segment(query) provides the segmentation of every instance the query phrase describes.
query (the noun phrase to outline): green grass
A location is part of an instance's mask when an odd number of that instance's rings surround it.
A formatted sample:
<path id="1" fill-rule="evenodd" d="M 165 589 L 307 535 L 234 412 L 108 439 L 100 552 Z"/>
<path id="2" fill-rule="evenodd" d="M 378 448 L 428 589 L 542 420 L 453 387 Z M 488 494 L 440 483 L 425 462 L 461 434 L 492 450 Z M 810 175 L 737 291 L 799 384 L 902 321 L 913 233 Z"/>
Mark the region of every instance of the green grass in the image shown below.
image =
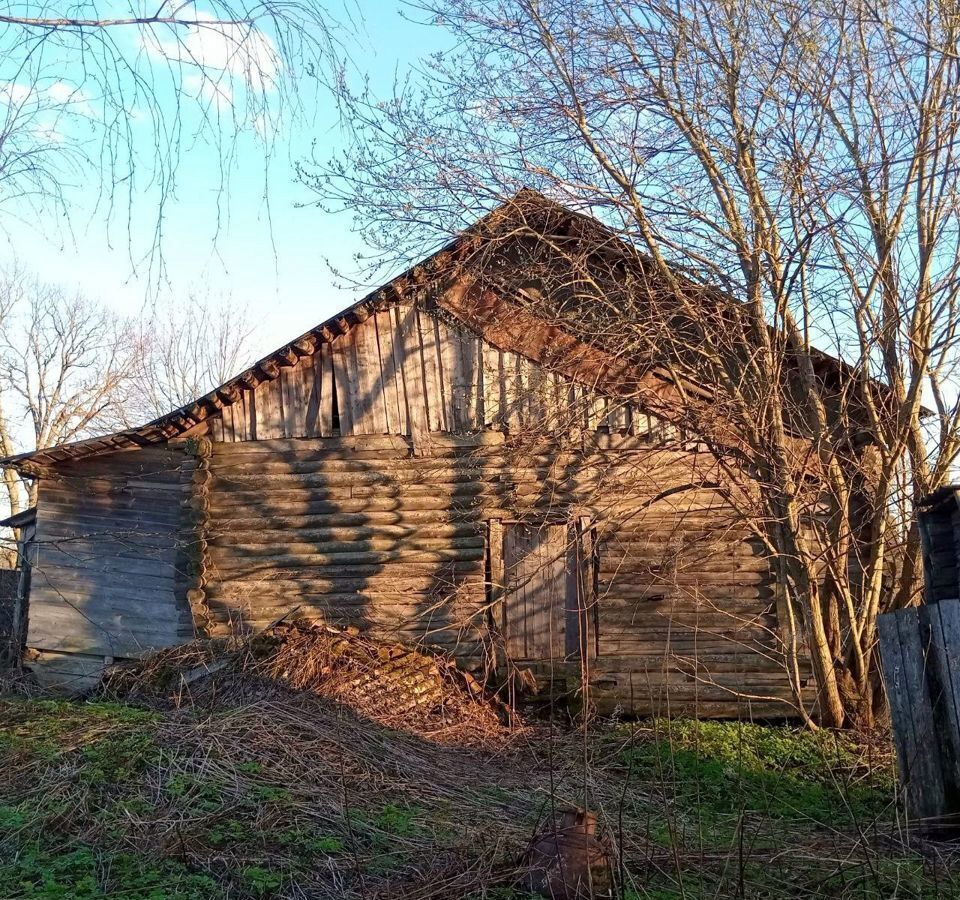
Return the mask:
<path id="1" fill-rule="evenodd" d="M 661 721 L 596 728 L 584 753 L 581 733 L 534 734 L 512 746 L 480 750 L 440 746 L 317 706 L 284 714 L 275 707 L 156 712 L 111 703 L 0 700 L 0 898 L 200 900 L 243 898 L 395 896 L 525 900 L 530 896 L 513 886 L 512 866 L 553 803 L 580 802 L 584 784 L 612 839 L 623 849 L 624 900 L 835 897 L 853 900 L 960 898 L 952 860 L 905 846 L 897 828 L 894 781 L 887 747 L 867 748 L 846 736 L 736 723 Z"/>
<path id="2" fill-rule="evenodd" d="M 654 722 L 653 735 L 622 751 L 623 761 L 639 780 L 656 783 L 676 814 L 681 832 L 713 847 L 730 843 L 741 829 L 756 831 L 754 839 L 765 845 L 775 845 L 779 827 L 813 830 L 824 827 L 850 829 L 868 826 L 892 814 L 893 781 L 890 766 L 879 764 L 865 770 L 860 749 L 847 738 L 826 732 L 814 732 L 752 725 L 683 720 Z M 676 840 L 676 829 L 659 835 L 665 841 Z"/>

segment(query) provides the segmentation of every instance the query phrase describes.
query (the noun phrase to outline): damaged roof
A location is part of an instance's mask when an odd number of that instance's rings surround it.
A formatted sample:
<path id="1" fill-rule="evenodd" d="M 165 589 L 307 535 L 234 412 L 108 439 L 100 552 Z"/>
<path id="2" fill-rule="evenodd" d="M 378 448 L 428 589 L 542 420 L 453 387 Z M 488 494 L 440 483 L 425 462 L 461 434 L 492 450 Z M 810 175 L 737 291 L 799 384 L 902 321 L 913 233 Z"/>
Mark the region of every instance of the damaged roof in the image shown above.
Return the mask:
<path id="1" fill-rule="evenodd" d="M 486 215 L 438 251 L 343 310 L 259 360 L 239 374 L 200 397 L 145 424 L 106 435 L 2 458 L 0 464 L 33 476 L 49 466 L 102 454 L 159 445 L 195 434 L 207 419 L 217 416 L 222 409 L 238 401 L 242 391 L 278 378 L 282 368 L 295 366 L 302 357 L 313 355 L 322 343 L 328 343 L 388 305 L 419 295 L 424 288 L 465 272 L 464 265 L 485 240 L 495 236 L 509 238 L 519 232 L 518 226 L 535 222 L 528 235 L 587 245 L 607 262 L 644 267 L 644 258 L 635 248 L 598 220 L 571 210 L 530 189 L 525 189 Z M 466 291 L 454 291 L 452 301 L 442 303 L 445 309 L 501 349 L 511 349 L 542 363 L 549 345 L 553 344 L 551 359 L 567 357 L 566 373 L 582 380 L 583 374 L 571 360 L 588 368 L 592 385 L 598 388 L 598 375 L 610 387 L 639 384 L 637 360 L 618 360 L 616 350 L 591 342 L 590 346 L 563 329 L 554 310 L 549 325 L 521 306 L 513 305 L 505 317 L 502 303 L 494 309 L 489 296 L 468 296 Z M 841 361 L 818 351 L 815 355 L 841 377 L 849 378 L 854 371 Z M 678 271 L 678 279 L 704 291 Z M 659 371 L 656 366 L 647 366 L 641 374 Z M 672 380 L 660 371 L 660 380 Z"/>

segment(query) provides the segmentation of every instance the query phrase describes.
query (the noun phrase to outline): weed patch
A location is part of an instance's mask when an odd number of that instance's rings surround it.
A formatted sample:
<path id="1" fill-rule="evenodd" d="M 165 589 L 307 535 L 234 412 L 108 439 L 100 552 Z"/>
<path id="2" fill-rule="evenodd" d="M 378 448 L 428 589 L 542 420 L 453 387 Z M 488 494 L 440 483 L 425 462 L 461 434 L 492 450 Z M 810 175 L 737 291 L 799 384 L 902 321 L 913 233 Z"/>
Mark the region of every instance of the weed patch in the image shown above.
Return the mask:
<path id="1" fill-rule="evenodd" d="M 312 698 L 308 707 L 274 702 L 196 711 L 158 712 L 106 703 L 0 701 L 0 897 L 57 900 L 120 897 L 136 900 L 265 900 L 290 897 L 344 898 L 405 896 L 419 900 L 530 900 L 516 885 L 515 866 L 522 850 L 558 807 L 582 802 L 584 788 L 614 846 L 623 900 L 838 897 L 844 900 L 959 898 L 951 859 L 920 853 L 901 841 L 892 799 L 894 786 L 889 756 L 843 736 L 731 723 L 676 721 L 596 728 L 584 748 L 582 733 L 530 730 L 512 747 L 489 752 L 437 744 L 364 720 L 347 718 L 340 709 Z"/>

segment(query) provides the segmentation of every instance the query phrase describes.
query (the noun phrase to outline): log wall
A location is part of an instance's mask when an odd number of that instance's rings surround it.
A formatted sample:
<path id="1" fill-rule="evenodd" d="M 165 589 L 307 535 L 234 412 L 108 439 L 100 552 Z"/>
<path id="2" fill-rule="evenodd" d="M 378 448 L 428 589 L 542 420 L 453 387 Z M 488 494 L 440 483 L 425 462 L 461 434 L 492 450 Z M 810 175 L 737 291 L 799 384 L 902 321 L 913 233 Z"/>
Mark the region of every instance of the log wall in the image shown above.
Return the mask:
<path id="1" fill-rule="evenodd" d="M 441 648 L 478 667 L 504 652 L 493 625 L 502 621 L 503 587 L 490 572 L 502 572 L 504 534 L 510 522 L 567 523 L 588 581 L 587 667 L 594 699 L 640 713 L 682 711 L 705 715 L 788 714 L 790 693 L 781 657 L 770 566 L 739 513 L 715 489 L 724 481 L 712 457 L 669 438 L 666 426 L 628 402 L 613 400 L 486 341 L 462 326 L 411 304 L 397 304 L 319 342 L 310 356 L 290 352 L 285 366 L 260 364 L 269 379 L 218 392 L 224 404 L 187 442 L 59 464 L 41 482 L 37 524 L 38 558 L 31 595 L 28 647 L 57 666 L 96 672 L 106 658 L 135 656 L 200 635 L 250 633 L 293 611 L 334 623 L 358 625 L 375 637 Z"/>
<path id="2" fill-rule="evenodd" d="M 415 456 L 411 442 L 385 437 L 214 443 L 210 463 L 207 604 L 220 632 L 257 630 L 291 609 L 339 625 L 354 624 L 377 637 L 439 647 L 477 666 L 493 653 L 489 622 L 497 621 L 485 572 L 491 521 L 589 521 L 595 542 L 596 587 L 592 598 L 589 666 L 596 699 L 641 713 L 672 710 L 718 715 L 776 715 L 790 713 L 790 692 L 779 647 L 770 565 L 737 514 L 711 489 L 693 487 L 716 479 L 712 461 L 693 453 L 659 449 L 595 450 L 585 454 L 516 452 L 500 435 L 483 435 L 476 445 L 436 435 L 429 456 Z"/>

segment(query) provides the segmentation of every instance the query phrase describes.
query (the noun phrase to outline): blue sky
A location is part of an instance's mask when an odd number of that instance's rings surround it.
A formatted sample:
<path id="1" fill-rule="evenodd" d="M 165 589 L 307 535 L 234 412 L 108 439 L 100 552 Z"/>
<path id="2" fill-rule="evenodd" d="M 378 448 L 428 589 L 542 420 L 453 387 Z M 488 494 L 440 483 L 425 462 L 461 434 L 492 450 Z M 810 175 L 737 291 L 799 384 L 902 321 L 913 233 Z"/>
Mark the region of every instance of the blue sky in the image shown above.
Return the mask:
<path id="1" fill-rule="evenodd" d="M 193 291 L 250 311 L 255 329 L 253 351 L 265 353 L 347 305 L 363 291 L 337 284 L 327 263 L 353 271 L 352 256 L 364 248 L 351 231 L 349 214 L 331 215 L 314 208 L 297 208 L 297 202 L 310 202 L 311 194 L 294 179 L 293 160 L 308 156 L 315 141 L 319 158 L 342 141 L 332 101 L 321 92 L 304 119 L 280 132 L 268 161 L 253 131 L 240 139 L 226 192 L 219 191 L 219 149 L 204 142 L 188 148 L 181 160 L 176 195 L 167 205 L 163 220 L 167 282 L 161 286 L 161 299 L 186 296 Z M 108 219 L 102 212 L 91 213 L 97 197 L 93 180 L 85 187 L 67 187 L 72 213 L 69 229 L 54 213 L 37 218 L 26 205 L 7 206 L 2 228 L 0 256 L 8 263 L 13 259 L 45 279 L 78 288 L 124 313 L 139 314 L 156 286 L 129 257 L 125 206 Z M 409 22 L 389 0 L 359 0 L 365 26 L 350 49 L 357 69 L 369 74 L 378 91 L 389 92 L 394 75 L 443 43 L 441 30 Z M 130 236 L 135 249 L 147 247 L 156 221 L 156 207 L 149 198 L 134 203 Z"/>

